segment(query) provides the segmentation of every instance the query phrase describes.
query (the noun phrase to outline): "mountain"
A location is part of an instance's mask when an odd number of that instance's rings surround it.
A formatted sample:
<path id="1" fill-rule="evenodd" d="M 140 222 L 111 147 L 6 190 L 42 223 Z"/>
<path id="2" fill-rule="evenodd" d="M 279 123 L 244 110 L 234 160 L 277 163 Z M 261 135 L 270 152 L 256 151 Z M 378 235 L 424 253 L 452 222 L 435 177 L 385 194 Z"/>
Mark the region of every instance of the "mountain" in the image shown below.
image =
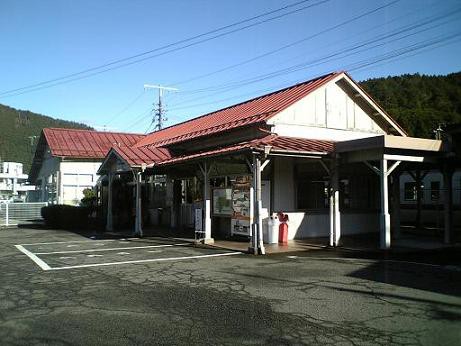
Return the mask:
<path id="1" fill-rule="evenodd" d="M 5 161 L 20 162 L 24 164 L 24 172 L 28 173 L 30 168 L 37 141 L 43 128 L 48 127 L 62 127 L 69 128 L 92 129 L 89 127 L 80 123 L 56 119 L 46 116 L 28 111 L 19 110 L 0 104 L 0 160 Z"/>
<path id="2" fill-rule="evenodd" d="M 408 74 L 390 77 L 369 79 L 359 83 L 411 136 L 427 138 L 434 138 L 434 130 L 440 126 L 461 123 L 461 72 L 440 76 L 434 76 L 415 74 Z M 23 162 L 25 173 L 29 171 L 37 140 L 30 137 L 40 135 L 42 129 L 46 127 L 58 127 L 92 129 L 84 124 L 56 119 L 27 111 L 19 110 L 0 104 L 0 160 Z"/>
<path id="3" fill-rule="evenodd" d="M 439 125 L 443 127 L 447 125 L 461 123 L 461 72 L 440 76 L 435 76 L 415 74 L 407 74 L 399 76 L 371 79 L 361 82 L 360 85 L 395 119 L 411 136 L 427 138 L 434 138 L 434 131 Z"/>

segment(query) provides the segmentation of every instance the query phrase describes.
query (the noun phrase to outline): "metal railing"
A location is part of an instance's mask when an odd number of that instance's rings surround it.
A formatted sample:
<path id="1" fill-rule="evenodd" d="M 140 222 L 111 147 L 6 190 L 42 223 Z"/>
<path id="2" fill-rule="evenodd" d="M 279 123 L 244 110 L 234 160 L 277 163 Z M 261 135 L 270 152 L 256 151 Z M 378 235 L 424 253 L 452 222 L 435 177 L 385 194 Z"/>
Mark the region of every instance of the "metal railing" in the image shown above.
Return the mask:
<path id="1" fill-rule="evenodd" d="M 22 224 L 27 223 L 31 223 L 38 220 L 42 220 L 41 211 L 42 207 L 47 206 L 47 202 L 38 202 L 36 203 L 0 203 L 0 226 L 8 226 Z"/>

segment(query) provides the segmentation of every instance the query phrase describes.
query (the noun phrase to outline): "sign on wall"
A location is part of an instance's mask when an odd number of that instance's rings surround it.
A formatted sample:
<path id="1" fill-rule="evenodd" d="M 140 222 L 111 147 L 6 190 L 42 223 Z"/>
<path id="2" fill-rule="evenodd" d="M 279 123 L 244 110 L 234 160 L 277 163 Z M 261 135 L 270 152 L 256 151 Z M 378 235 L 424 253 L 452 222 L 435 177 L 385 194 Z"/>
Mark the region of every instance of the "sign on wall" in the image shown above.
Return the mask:
<path id="1" fill-rule="evenodd" d="M 241 235 L 250 236 L 251 232 L 250 217 L 250 201 L 251 197 L 250 190 L 250 176 L 243 176 L 237 178 L 232 185 L 232 212 L 233 210 L 231 221 L 231 234 L 236 234 Z"/>
<path id="2" fill-rule="evenodd" d="M 233 211 L 232 208 L 232 189 L 220 188 L 214 188 L 213 191 L 213 214 L 218 216 L 222 215 L 223 216 L 231 216 Z"/>

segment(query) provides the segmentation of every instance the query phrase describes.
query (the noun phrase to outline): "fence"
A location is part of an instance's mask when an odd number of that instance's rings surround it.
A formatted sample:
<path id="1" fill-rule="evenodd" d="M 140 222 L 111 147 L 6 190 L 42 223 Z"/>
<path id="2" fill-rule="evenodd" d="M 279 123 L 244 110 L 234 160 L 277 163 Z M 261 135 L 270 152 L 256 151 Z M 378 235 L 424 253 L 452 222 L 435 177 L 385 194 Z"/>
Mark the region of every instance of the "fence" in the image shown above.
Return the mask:
<path id="1" fill-rule="evenodd" d="M 6 226 L 22 224 L 27 223 L 31 223 L 38 220 L 42 220 L 41 212 L 41 208 L 47 205 L 47 202 L 41 203 L 0 203 L 0 226 Z"/>

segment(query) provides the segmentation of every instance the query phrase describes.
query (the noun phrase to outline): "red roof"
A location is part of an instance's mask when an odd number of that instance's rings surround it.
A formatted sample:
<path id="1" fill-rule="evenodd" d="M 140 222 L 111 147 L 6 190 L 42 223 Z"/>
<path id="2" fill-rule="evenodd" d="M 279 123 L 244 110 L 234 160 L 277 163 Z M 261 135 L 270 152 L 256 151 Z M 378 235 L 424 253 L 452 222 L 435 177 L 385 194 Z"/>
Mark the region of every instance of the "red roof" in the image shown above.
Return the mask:
<path id="1" fill-rule="evenodd" d="M 214 134 L 235 128 L 264 122 L 279 112 L 285 109 L 343 72 L 335 72 L 268 94 L 213 112 L 150 134 L 139 141 L 135 146 L 139 147 L 151 145 L 154 146 L 165 146 L 174 143 L 192 139 L 207 135 Z"/>
<path id="2" fill-rule="evenodd" d="M 164 165 L 180 163 L 190 160 L 213 156 L 217 156 L 234 152 L 239 152 L 247 150 L 256 150 L 263 151 L 266 146 L 270 146 L 270 153 L 298 153 L 324 156 L 334 151 L 334 142 L 321 140 L 314 140 L 299 138 L 279 136 L 275 134 L 270 134 L 265 137 L 235 144 L 226 147 L 175 157 L 166 160 L 156 161 L 152 161 L 157 165 Z"/>
<path id="3" fill-rule="evenodd" d="M 43 132 L 49 147 L 53 156 L 79 158 L 94 158 L 103 159 L 106 155 L 112 146 L 123 147 L 132 146 L 144 137 L 144 135 L 112 132 L 107 132 L 88 130 L 83 130 L 60 128 L 44 128 Z"/>
<path id="4" fill-rule="evenodd" d="M 130 166 L 142 166 L 143 164 L 148 165 L 157 162 L 165 161 L 171 159 L 171 154 L 169 150 L 165 148 L 148 147 L 144 147 L 138 148 L 133 146 L 131 147 L 113 147 L 113 150 L 115 150 L 119 156 L 123 158 Z"/>

